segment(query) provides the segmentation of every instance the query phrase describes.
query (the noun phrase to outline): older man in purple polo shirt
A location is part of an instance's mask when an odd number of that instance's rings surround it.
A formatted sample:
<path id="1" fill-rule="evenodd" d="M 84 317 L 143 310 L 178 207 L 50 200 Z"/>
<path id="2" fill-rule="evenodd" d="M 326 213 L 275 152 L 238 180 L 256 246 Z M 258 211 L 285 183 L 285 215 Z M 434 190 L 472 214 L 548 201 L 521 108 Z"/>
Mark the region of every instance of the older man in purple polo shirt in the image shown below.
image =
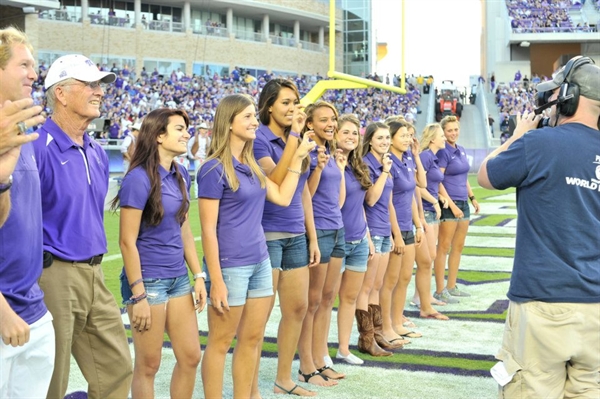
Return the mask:
<path id="1" fill-rule="evenodd" d="M 25 135 L 27 128 L 43 122 L 44 118 L 38 115 L 42 109 L 38 106 L 32 107 L 31 88 L 37 77 L 34 67 L 35 61 L 31 53 L 32 47 L 24 33 L 12 28 L 0 29 L 0 336 L 0 398 L 25 398 L 42 397 L 46 394 L 52 373 L 54 361 L 54 333 L 51 316 L 43 301 L 43 294 L 36 282 L 42 272 L 42 219 L 39 179 L 31 142 L 37 138 L 38 134 Z"/>
<path id="2" fill-rule="evenodd" d="M 88 383 L 88 398 L 126 398 L 129 393 L 132 375 L 131 357 L 119 309 L 113 296 L 105 285 L 101 263 L 103 254 L 107 252 L 107 243 L 103 226 L 104 202 L 107 193 L 109 173 L 108 159 L 104 149 L 85 132 L 92 119 L 99 117 L 104 85 L 116 80 L 113 73 L 99 71 L 93 62 L 81 55 L 69 55 L 58 58 L 50 67 L 45 82 L 48 104 L 54 113 L 39 130 L 40 138 L 33 144 L 38 165 L 42 192 L 44 271 L 39 282 L 46 295 L 46 302 L 53 315 L 56 334 L 56 362 L 47 398 L 63 398 L 68 385 L 71 352 Z"/>

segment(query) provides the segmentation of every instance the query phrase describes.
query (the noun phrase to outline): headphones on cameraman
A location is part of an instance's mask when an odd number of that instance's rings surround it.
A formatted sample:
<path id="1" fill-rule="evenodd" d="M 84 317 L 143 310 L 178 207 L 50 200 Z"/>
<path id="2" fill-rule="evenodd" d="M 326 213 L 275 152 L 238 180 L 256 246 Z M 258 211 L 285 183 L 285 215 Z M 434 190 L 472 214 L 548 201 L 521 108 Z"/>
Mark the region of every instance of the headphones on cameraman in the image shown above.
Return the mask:
<path id="1" fill-rule="evenodd" d="M 537 103 L 539 112 L 555 104 L 557 105 L 557 115 L 568 116 L 574 115 L 577 110 L 580 94 L 580 90 L 578 85 L 569 81 L 570 75 L 579 67 L 586 64 L 593 64 L 594 62 L 591 58 L 582 56 L 577 56 L 570 59 L 565 66 L 563 71 L 564 79 L 560 86 L 557 100 L 550 102 L 548 101 L 553 91 L 538 93 Z"/>

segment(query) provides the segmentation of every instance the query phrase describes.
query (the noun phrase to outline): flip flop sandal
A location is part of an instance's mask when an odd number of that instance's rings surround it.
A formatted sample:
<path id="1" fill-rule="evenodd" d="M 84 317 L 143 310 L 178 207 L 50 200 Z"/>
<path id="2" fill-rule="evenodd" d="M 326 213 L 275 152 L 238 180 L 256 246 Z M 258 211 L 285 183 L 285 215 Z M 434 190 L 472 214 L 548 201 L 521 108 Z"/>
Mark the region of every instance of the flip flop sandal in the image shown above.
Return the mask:
<path id="1" fill-rule="evenodd" d="M 339 373 L 329 366 L 325 366 L 321 368 L 318 368 L 317 370 L 318 372 L 329 379 L 336 380 L 344 379 L 345 377 L 346 376 L 342 374 L 342 376 L 340 377 L 330 377 L 323 375 L 323 372 L 329 370 L 333 371 L 335 373 L 341 374 Z"/>

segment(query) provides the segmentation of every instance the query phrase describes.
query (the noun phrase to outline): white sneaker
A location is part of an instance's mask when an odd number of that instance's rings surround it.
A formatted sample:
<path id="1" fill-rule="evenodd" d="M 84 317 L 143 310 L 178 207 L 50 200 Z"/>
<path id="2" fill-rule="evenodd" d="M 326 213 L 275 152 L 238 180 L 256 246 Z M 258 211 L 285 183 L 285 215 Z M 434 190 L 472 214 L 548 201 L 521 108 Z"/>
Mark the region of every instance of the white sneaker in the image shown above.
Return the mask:
<path id="1" fill-rule="evenodd" d="M 336 355 L 336 359 L 342 360 L 349 364 L 356 365 L 361 365 L 365 362 L 363 360 L 351 353 L 350 352 L 348 356 L 344 356 L 338 351 Z"/>
<path id="2" fill-rule="evenodd" d="M 330 356 L 324 356 L 324 362 L 326 367 L 333 367 L 333 362 Z"/>

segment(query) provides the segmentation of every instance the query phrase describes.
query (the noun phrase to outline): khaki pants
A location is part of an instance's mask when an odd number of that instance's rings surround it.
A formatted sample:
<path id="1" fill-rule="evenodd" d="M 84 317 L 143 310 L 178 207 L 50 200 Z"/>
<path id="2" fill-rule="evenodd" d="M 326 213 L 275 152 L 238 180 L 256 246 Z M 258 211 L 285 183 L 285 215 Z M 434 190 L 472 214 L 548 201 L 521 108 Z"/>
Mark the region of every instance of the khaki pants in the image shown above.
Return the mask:
<path id="1" fill-rule="evenodd" d="M 556 303 L 535 302 L 517 303 L 511 301 L 507 316 L 502 347 L 496 357 L 503 362 L 509 375 L 515 373 L 511 382 L 500 388 L 499 398 L 591 398 L 600 399 L 600 304 Z"/>
<path id="2" fill-rule="evenodd" d="M 88 384 L 88 398 L 127 398 L 130 390 L 132 375 L 132 361 L 124 328 L 119 309 L 112 294 L 105 286 L 103 272 L 100 265 L 91 266 L 86 264 L 61 262 L 55 259 L 52 266 L 43 270 L 39 284 L 45 294 L 45 302 L 53 316 L 56 340 L 55 366 L 48 394 L 48 399 L 62 399 L 65 395 L 68 384 L 71 352 L 76 360 Z"/>

